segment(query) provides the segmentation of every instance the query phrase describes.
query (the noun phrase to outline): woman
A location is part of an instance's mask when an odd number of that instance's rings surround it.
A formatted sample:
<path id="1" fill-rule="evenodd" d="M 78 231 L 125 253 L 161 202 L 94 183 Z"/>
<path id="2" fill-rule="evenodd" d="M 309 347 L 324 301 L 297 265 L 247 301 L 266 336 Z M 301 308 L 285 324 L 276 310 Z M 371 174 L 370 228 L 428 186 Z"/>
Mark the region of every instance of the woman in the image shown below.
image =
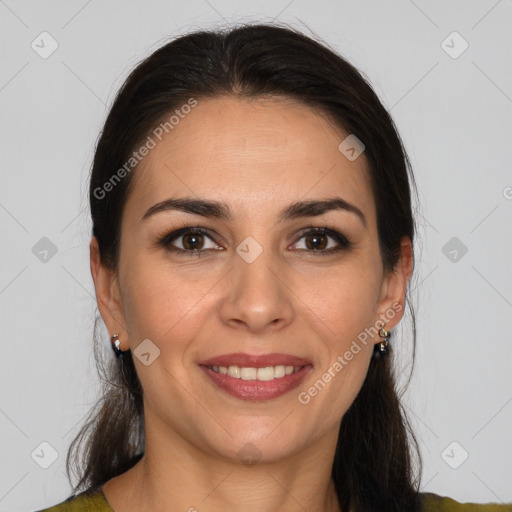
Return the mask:
<path id="1" fill-rule="evenodd" d="M 414 180 L 406 154 L 390 116 L 356 69 L 323 45 L 291 29 L 254 24 L 224 32 L 199 32 L 183 36 L 157 50 L 131 73 L 114 102 L 97 145 L 89 190 L 94 233 L 90 245 L 92 273 L 99 309 L 116 355 L 108 364 L 104 396 L 70 448 L 67 468 L 78 467 L 79 480 L 70 499 L 46 511 L 96 510 L 121 512 L 169 510 L 198 511 L 357 511 L 512 510 L 512 505 L 460 505 L 450 499 L 418 492 L 419 472 L 414 472 L 415 441 L 397 397 L 390 357 L 393 351 L 392 332 L 404 314 L 412 271 L 415 228 L 410 201 Z M 101 369 L 106 356 L 96 353 Z"/>

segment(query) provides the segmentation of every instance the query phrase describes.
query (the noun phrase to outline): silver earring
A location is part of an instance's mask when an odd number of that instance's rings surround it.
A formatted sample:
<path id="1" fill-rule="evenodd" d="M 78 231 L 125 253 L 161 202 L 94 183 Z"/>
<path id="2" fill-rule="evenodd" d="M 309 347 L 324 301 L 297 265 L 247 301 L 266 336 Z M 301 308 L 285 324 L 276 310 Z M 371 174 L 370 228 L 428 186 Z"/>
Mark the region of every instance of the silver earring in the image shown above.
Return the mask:
<path id="1" fill-rule="evenodd" d="M 113 334 L 110 339 L 112 347 L 113 350 L 117 358 L 121 358 L 123 354 L 123 350 L 120 347 L 120 342 L 118 334 Z"/>
<path id="2" fill-rule="evenodd" d="M 374 351 L 373 355 L 375 358 L 379 358 L 383 356 L 389 352 L 389 347 L 388 347 L 390 336 L 390 332 L 385 329 L 383 324 L 379 331 L 379 336 L 382 338 L 380 342 L 374 345 Z"/>

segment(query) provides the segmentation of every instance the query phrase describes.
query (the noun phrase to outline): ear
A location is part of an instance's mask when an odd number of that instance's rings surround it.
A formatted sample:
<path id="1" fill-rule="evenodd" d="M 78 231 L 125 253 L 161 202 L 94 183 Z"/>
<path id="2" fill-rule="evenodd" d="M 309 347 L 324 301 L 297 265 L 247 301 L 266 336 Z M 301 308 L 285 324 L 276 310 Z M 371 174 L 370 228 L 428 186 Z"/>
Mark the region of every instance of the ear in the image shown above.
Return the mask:
<path id="1" fill-rule="evenodd" d="M 115 333 L 119 335 L 122 350 L 127 349 L 126 324 L 117 275 L 114 269 L 107 268 L 101 261 L 101 257 L 98 242 L 96 237 L 92 237 L 90 244 L 90 267 L 96 293 L 98 308 L 110 337 Z M 123 340 L 125 346 L 123 349 Z"/>
<path id="2" fill-rule="evenodd" d="M 405 301 L 407 288 L 414 265 L 414 259 L 412 243 L 409 237 L 405 236 L 401 239 L 400 254 L 400 258 L 394 270 L 386 275 L 383 282 L 381 292 L 381 296 L 378 307 L 379 319 L 386 324 L 386 330 L 390 330 L 398 324 L 402 317 L 405 310 Z"/>

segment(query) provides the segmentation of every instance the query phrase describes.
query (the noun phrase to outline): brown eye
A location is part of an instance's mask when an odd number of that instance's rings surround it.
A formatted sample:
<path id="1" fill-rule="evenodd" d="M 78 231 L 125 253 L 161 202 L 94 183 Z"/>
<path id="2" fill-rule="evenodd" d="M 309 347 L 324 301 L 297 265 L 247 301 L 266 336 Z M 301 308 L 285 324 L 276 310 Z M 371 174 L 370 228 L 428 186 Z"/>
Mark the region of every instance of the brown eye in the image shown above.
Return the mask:
<path id="1" fill-rule="evenodd" d="M 197 227 L 193 228 L 187 227 L 167 234 L 159 239 L 159 243 L 170 251 L 179 254 L 196 256 L 207 255 L 212 250 L 223 250 L 215 241 L 215 237 L 208 229 Z"/>
<path id="2" fill-rule="evenodd" d="M 190 250 L 199 250 L 203 248 L 204 242 L 204 235 L 200 233 L 192 232 L 182 236 L 182 244 L 185 249 Z"/>
<path id="3" fill-rule="evenodd" d="M 308 230 L 301 235 L 298 241 L 294 244 L 296 249 L 318 255 L 325 255 L 334 253 L 341 250 L 351 248 L 351 242 L 342 234 L 332 229 L 324 228 L 314 228 Z M 302 243 L 303 247 L 299 247 Z"/>
<path id="4" fill-rule="evenodd" d="M 308 249 L 315 250 L 325 250 L 328 244 L 328 238 L 325 234 L 321 234 L 313 233 L 314 234 L 309 234 L 305 236 L 306 245 Z"/>

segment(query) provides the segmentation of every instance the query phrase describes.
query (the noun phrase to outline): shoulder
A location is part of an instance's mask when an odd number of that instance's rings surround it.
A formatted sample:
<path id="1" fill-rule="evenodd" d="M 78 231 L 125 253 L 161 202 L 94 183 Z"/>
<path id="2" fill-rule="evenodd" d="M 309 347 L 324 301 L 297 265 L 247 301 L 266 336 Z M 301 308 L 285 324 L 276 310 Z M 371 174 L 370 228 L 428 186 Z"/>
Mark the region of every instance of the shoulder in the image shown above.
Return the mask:
<path id="1" fill-rule="evenodd" d="M 508 512 L 512 512 L 512 503 L 508 504 L 494 504 L 460 503 L 450 498 L 431 493 L 420 493 L 422 507 L 420 512 Z"/>
<path id="2" fill-rule="evenodd" d="M 49 508 L 48 508 L 34 512 L 113 512 L 100 488 L 93 489 L 88 489 L 79 494 L 72 495 L 64 501 Z"/>

